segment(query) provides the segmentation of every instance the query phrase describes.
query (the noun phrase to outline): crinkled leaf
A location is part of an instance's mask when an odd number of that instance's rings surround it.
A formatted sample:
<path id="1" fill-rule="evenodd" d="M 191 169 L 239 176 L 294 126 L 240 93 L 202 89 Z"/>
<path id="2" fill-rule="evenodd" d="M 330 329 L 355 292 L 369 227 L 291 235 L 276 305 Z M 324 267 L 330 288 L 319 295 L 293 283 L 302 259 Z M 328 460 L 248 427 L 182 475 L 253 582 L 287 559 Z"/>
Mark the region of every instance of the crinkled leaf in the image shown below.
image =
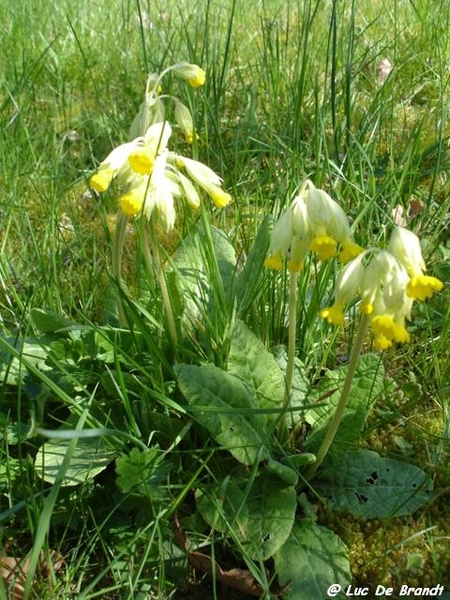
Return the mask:
<path id="1" fill-rule="evenodd" d="M 236 459 L 245 464 L 251 464 L 268 456 L 268 451 L 264 439 L 264 430 L 267 420 L 265 415 L 258 413 L 258 403 L 253 390 L 239 378 L 212 365 L 199 366 L 191 365 L 179 365 L 176 369 L 178 373 L 178 383 L 192 410 L 192 414 L 197 421 L 208 430 L 217 443 L 229 451 Z"/>
<path id="2" fill-rule="evenodd" d="M 198 492 L 196 497 L 198 510 L 211 527 L 225 533 L 229 532 L 231 528 L 244 547 L 247 555 L 254 560 L 266 560 L 276 552 L 289 536 L 294 521 L 297 502 L 295 488 L 271 472 L 262 472 L 253 482 L 243 478 L 230 478 L 215 487 Z"/>
<path id="3" fill-rule="evenodd" d="M 379 356 L 369 354 L 361 357 L 355 374 L 347 401 L 345 412 L 329 452 L 327 459 L 336 459 L 346 453 L 349 447 L 358 443 L 365 422 L 374 402 L 382 393 L 384 389 L 384 372 Z M 316 452 L 320 445 L 327 431 L 337 405 L 347 372 L 347 366 L 327 373 L 315 390 L 317 400 L 314 408 L 310 407 L 305 413 L 305 418 L 312 428 L 308 435 L 305 446 L 308 451 Z"/>
<path id="4" fill-rule="evenodd" d="M 88 437 L 79 439 L 73 452 L 70 464 L 64 475 L 62 486 L 73 486 L 86 482 L 104 470 L 116 455 L 106 444 L 102 437 Z M 67 439 L 56 439 L 45 442 L 39 449 L 35 459 L 35 468 L 39 476 L 49 483 L 54 483 L 58 475 L 65 456 L 72 439 Z M 67 429 L 66 425 L 59 429 Z"/>
<path id="5" fill-rule="evenodd" d="M 211 226 L 210 229 L 210 234 L 213 245 L 216 258 L 223 285 L 225 291 L 232 292 L 236 261 L 236 256 L 234 247 L 228 237 L 223 231 Z M 204 239 L 204 232 L 200 229 L 200 236 Z M 205 243 L 203 240 L 203 246 Z"/>
<path id="6" fill-rule="evenodd" d="M 118 475 L 117 484 L 124 492 L 134 492 L 151 498 L 155 500 L 162 500 L 165 496 L 165 491 L 159 484 L 164 481 L 172 467 L 170 463 L 165 463 L 163 459 L 163 454 L 158 448 L 151 448 L 144 450 L 133 448 L 129 454 L 120 456 L 116 462 L 116 471 Z"/>
<path id="7" fill-rule="evenodd" d="M 392 459 L 382 458 L 375 452 L 361 449 L 355 452 L 348 453 L 322 471 L 319 476 L 320 481 L 314 480 L 315 487 L 320 487 L 321 493 L 329 497 L 331 507 L 336 510 L 348 511 L 355 515 L 365 518 L 385 518 L 410 514 L 425 504 L 429 501 L 432 488 L 432 481 L 423 470 L 415 466 Z"/>
<path id="8" fill-rule="evenodd" d="M 261 408 L 278 410 L 282 407 L 285 385 L 284 376 L 271 353 L 265 347 L 259 338 L 241 321 L 237 321 L 234 327 L 228 359 L 228 371 L 252 385 L 255 390 Z M 276 412 L 268 415 L 268 419 L 275 419 L 279 416 Z"/>
<path id="9" fill-rule="evenodd" d="M 352 579 L 347 549 L 338 536 L 328 529 L 314 523 L 309 519 L 302 519 L 295 523 L 289 537 L 283 545 L 274 556 L 275 566 L 279 583 L 283 585 L 290 581 L 291 585 L 283 596 L 283 600 L 317 600 L 325 597 L 328 587 L 332 584 L 338 584 L 343 587 L 351 583 Z"/>
<path id="10" fill-rule="evenodd" d="M 196 233 L 186 238 L 179 247 L 173 265 L 174 271 L 177 275 L 177 280 L 170 279 L 171 287 L 177 286 L 176 299 L 184 301 L 184 319 L 194 321 L 202 314 L 213 308 L 213 300 L 209 272 L 210 266 L 205 255 L 206 244 L 204 231 L 200 228 Z M 217 262 L 218 269 L 223 289 L 232 295 L 233 282 L 236 260 L 234 248 L 225 233 L 216 228 L 211 227 L 209 232 L 213 246 L 214 258 Z"/>

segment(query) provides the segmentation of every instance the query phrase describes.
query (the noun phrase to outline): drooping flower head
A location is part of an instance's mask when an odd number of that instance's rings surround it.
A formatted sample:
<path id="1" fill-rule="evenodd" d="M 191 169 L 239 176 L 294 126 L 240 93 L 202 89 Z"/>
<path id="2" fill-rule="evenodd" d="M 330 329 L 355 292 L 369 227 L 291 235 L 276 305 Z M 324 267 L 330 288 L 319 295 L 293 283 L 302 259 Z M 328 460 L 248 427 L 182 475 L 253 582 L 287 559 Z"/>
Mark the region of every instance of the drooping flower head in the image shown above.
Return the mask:
<path id="1" fill-rule="evenodd" d="M 268 257 L 265 263 L 268 268 L 282 269 L 284 259 L 289 258 L 287 265 L 288 269 L 293 272 L 300 270 L 307 252 L 312 250 L 321 261 L 336 256 L 344 263 L 357 256 L 363 249 L 354 243 L 347 217 L 341 206 L 324 191 L 315 187 L 311 181 L 306 180 L 302 186 L 300 191 L 291 204 L 283 213 L 273 228 Z"/>
<path id="2" fill-rule="evenodd" d="M 231 196 L 222 189 L 222 179 L 211 169 L 200 162 L 169 151 L 168 144 L 173 131 L 170 124 L 166 121 L 150 125 L 144 135 L 115 149 L 100 166 L 97 172 L 91 177 L 90 184 L 96 191 L 103 192 L 108 188 L 112 180 L 117 177 L 121 191 L 119 205 L 123 213 L 129 217 L 137 217 L 142 214 L 149 220 L 155 213 L 167 230 L 172 229 L 175 221 L 175 209 L 174 198 L 183 197 L 193 209 L 200 205 L 200 196 L 195 186 L 197 185 L 208 193 L 217 207 L 224 208 L 231 200 Z"/>
<path id="3" fill-rule="evenodd" d="M 162 93 L 162 79 L 170 71 L 193 87 L 199 87 L 205 83 L 205 71 L 197 65 L 183 61 L 170 66 L 160 74 L 152 74 L 148 76 L 143 102 L 130 128 L 131 141 L 120 145 L 109 154 L 90 179 L 90 186 L 99 193 L 105 192 L 113 180 L 117 179 L 120 193 L 119 206 L 126 217 L 138 217 L 143 214 L 148 220 L 156 215 L 168 231 L 173 227 L 175 220 L 175 198 L 184 198 L 191 208 L 198 208 L 200 204 L 199 188 L 206 192 L 218 208 L 223 208 L 231 202 L 231 196 L 222 189 L 222 179 L 211 169 L 202 163 L 169 150 L 168 146 L 172 133 L 172 128 L 165 116 L 165 100 L 175 103 L 174 117 L 176 123 L 183 133 L 187 142 L 192 143 L 197 137 L 192 116 L 188 108 L 176 97 Z"/>
<path id="4" fill-rule="evenodd" d="M 189 85 L 195 88 L 204 85 L 206 76 L 205 71 L 195 64 L 188 63 L 183 61 L 176 64 L 169 68 L 178 76 L 188 81 Z"/>
<path id="5" fill-rule="evenodd" d="M 335 301 L 333 305 L 322 309 L 320 315 L 331 324 L 343 326 L 345 322 L 345 307 L 354 299 L 359 297 L 359 310 L 370 318 L 370 327 L 374 335 L 374 345 L 377 349 L 384 350 L 391 346 L 393 342 L 406 343 L 410 341 L 410 336 L 405 326 L 405 320 L 411 318 L 411 312 L 414 299 L 425 299 L 425 295 L 414 295 L 411 291 L 411 282 L 418 277 L 425 277 L 421 274 L 425 267 L 417 236 L 404 228 L 398 228 L 394 232 L 387 250 L 369 249 L 365 251 L 345 266 L 338 277 L 335 292 Z M 431 287 L 438 292 L 442 287 L 442 283 L 435 278 L 430 277 L 420 285 L 427 286 L 427 295 L 431 295 Z"/>
<path id="6" fill-rule="evenodd" d="M 433 293 L 441 290 L 443 286 L 442 282 L 435 277 L 424 275 L 426 268 L 422 255 L 419 238 L 411 231 L 397 225 L 391 237 L 388 249 L 399 261 L 404 267 L 410 277 L 407 287 L 407 293 L 410 298 L 420 300 L 424 300 L 432 296 Z"/>

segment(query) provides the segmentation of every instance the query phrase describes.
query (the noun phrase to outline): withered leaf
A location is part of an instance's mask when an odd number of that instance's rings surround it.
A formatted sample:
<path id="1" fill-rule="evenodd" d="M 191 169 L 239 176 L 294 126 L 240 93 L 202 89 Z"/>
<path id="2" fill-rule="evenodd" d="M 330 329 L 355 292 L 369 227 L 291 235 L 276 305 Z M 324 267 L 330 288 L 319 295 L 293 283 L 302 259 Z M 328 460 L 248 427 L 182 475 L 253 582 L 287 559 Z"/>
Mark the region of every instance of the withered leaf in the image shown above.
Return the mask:
<path id="1" fill-rule="evenodd" d="M 177 516 L 175 515 L 173 524 L 174 540 L 178 546 L 186 551 L 189 564 L 195 569 L 211 576 L 214 574 L 215 579 L 224 585 L 255 597 L 260 597 L 264 591 L 248 569 L 234 568 L 227 571 L 223 570 L 220 565 L 209 556 L 201 552 L 188 550 L 189 546 L 187 536 L 180 526 Z M 283 586 L 276 586 L 276 588 L 271 590 L 271 594 L 276 598 L 286 591 L 290 584 L 289 582 Z"/>

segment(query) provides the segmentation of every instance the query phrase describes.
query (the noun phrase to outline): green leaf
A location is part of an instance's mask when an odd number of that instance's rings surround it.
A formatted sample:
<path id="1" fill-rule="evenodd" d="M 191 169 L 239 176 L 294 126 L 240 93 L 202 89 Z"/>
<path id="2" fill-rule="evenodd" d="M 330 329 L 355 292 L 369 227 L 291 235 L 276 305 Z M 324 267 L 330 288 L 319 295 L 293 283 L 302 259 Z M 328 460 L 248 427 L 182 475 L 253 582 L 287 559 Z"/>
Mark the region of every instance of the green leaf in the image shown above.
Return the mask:
<path id="1" fill-rule="evenodd" d="M 313 523 L 310 519 L 301 519 L 293 525 L 290 536 L 274 556 L 275 567 L 280 585 L 284 585 L 290 581 L 291 585 L 283 596 L 283 600 L 315 600 L 325 597 L 328 588 L 332 583 L 343 587 L 351 583 L 352 579 L 347 549 L 338 536 L 326 528 Z"/>
<path id="2" fill-rule="evenodd" d="M 236 261 L 236 256 L 234 247 L 225 232 L 211 226 L 209 232 L 213 245 L 216 258 L 224 289 L 230 293 L 234 293 L 233 285 L 235 273 Z M 205 243 L 204 239 L 205 235 L 203 229 L 199 231 L 203 246 Z"/>
<path id="3" fill-rule="evenodd" d="M 322 493 L 330 498 L 330 505 L 332 509 L 347 511 L 355 515 L 365 518 L 385 518 L 410 514 L 425 504 L 429 501 L 432 488 L 432 482 L 425 472 L 415 466 L 392 459 L 382 458 L 375 452 L 361 449 L 356 452 L 352 452 L 345 455 L 320 472 L 320 481 L 315 480 L 314 484 Z"/>
<path id="4" fill-rule="evenodd" d="M 203 230 L 199 229 L 195 234 L 187 237 L 179 247 L 173 264 L 174 270 L 177 275 L 179 289 L 177 299 L 183 296 L 184 302 L 185 319 L 197 320 L 198 316 L 213 309 L 213 290 L 214 281 L 210 282 L 211 269 L 212 265 L 208 263 L 206 236 Z M 210 227 L 209 233 L 220 280 L 221 285 L 231 298 L 233 294 L 233 283 L 236 260 L 234 248 L 225 233 L 214 227 Z M 171 280 L 172 287 L 176 284 Z"/>
<path id="5" fill-rule="evenodd" d="M 179 365 L 176 369 L 178 373 L 178 382 L 181 390 L 191 407 L 194 418 L 209 431 L 216 442 L 229 451 L 236 459 L 244 464 L 251 464 L 266 458 L 268 454 L 263 435 L 264 430 L 267 420 L 264 414 L 258 414 L 258 403 L 252 389 L 239 378 L 212 365 L 199 366 L 191 365 Z"/>
<path id="6" fill-rule="evenodd" d="M 3 338 L 0 336 L 0 384 L 17 385 L 23 381 L 28 373 L 27 366 L 31 365 L 43 372 L 49 371 L 53 368 L 46 363 L 49 350 L 32 338 L 20 339 L 9 337 Z M 8 348 L 10 346 L 20 352 L 20 358 L 12 355 Z M 1 343 L 4 339 L 4 344 Z"/>
<path id="7" fill-rule="evenodd" d="M 251 384 L 255 390 L 260 406 L 267 409 L 281 409 L 283 402 L 285 383 L 284 376 L 271 353 L 265 347 L 258 337 L 241 321 L 237 321 L 234 327 L 228 359 L 228 371 L 234 375 Z M 275 419 L 279 416 L 276 412 L 268 415 L 269 419 Z"/>
<path id="8" fill-rule="evenodd" d="M 159 484 L 165 480 L 172 467 L 171 464 L 163 462 L 164 455 L 158 448 L 150 448 L 142 451 L 137 448 L 133 448 L 129 454 L 119 457 L 116 462 L 116 471 L 118 475 L 117 484 L 124 492 L 134 492 L 152 498 L 152 500 L 163 500 L 166 496 L 165 490 Z"/>
<path id="9" fill-rule="evenodd" d="M 264 268 L 263 266 L 267 253 L 270 241 L 270 237 L 273 221 L 272 217 L 266 216 L 263 220 L 258 230 L 255 241 L 245 263 L 243 270 L 239 274 L 236 283 L 236 293 L 238 308 L 238 314 L 245 314 L 250 304 L 256 300 L 260 292 L 261 287 L 260 283 L 261 279 L 260 275 Z"/>
<path id="10" fill-rule="evenodd" d="M 118 287 L 116 282 L 112 281 L 109 285 L 106 293 L 104 307 L 104 316 L 103 318 L 106 325 L 110 325 L 112 327 L 119 327 L 120 325 L 119 304 L 120 300 L 120 296 L 118 292 Z"/>
<path id="11" fill-rule="evenodd" d="M 266 471 L 262 473 L 251 482 L 246 478 L 239 477 L 227 479 L 219 485 L 197 492 L 196 497 L 198 510 L 209 525 L 215 529 L 225 533 L 233 531 L 239 541 L 245 549 L 245 554 L 255 560 L 265 560 L 272 556 L 288 538 L 295 518 L 296 502 L 296 494 L 294 486 L 288 484 L 274 474 Z"/>
<path id="12" fill-rule="evenodd" d="M 91 479 L 104 470 L 116 455 L 106 444 L 102 437 L 88 437 L 78 439 L 70 464 L 64 475 L 62 486 L 72 486 L 81 484 Z M 41 478 L 50 483 L 55 482 L 68 449 L 72 438 L 66 439 L 56 439 L 45 442 L 39 449 L 35 459 L 35 469 Z M 57 430 L 67 430 L 67 423 Z M 72 437 L 76 437 L 75 430 Z"/>
<path id="13" fill-rule="evenodd" d="M 60 314 L 47 310 L 35 308 L 30 311 L 31 319 L 35 327 L 42 333 L 51 333 L 56 332 L 62 329 L 70 329 L 74 327 L 78 328 L 80 325 Z"/>
<path id="14" fill-rule="evenodd" d="M 290 485 L 296 485 L 298 480 L 298 476 L 296 470 L 288 464 L 283 464 L 277 461 L 273 460 L 269 460 L 267 464 L 267 470 L 272 473 L 278 476 L 282 480 L 286 483 Z"/>
<path id="15" fill-rule="evenodd" d="M 327 460 L 336 459 L 346 453 L 349 448 L 359 442 L 364 424 L 375 400 L 381 395 L 384 389 L 384 372 L 379 356 L 368 354 L 360 358 L 347 401 L 345 412 L 336 435 L 330 449 Z M 305 449 L 313 453 L 317 451 L 325 436 L 337 405 L 347 372 L 347 366 L 326 374 L 317 387 L 315 392 L 317 396 L 316 406 L 305 411 L 305 419 L 312 427 L 305 444 Z"/>

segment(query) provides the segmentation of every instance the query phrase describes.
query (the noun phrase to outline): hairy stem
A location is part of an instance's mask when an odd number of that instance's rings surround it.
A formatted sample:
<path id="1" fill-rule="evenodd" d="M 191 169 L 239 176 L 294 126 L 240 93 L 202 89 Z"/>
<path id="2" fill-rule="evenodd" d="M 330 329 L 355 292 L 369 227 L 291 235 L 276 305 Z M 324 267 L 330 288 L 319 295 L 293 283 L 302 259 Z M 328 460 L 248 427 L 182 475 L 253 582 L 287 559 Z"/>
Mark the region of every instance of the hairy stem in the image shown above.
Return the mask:
<path id="1" fill-rule="evenodd" d="M 363 315 L 361 319 L 356 337 L 352 349 L 345 380 L 337 406 L 330 426 L 316 456 L 316 461 L 310 467 L 306 474 L 306 479 L 311 479 L 322 463 L 327 454 L 336 434 L 344 414 L 347 401 L 354 377 L 360 354 L 363 344 L 369 320 L 368 315 Z"/>
<path id="2" fill-rule="evenodd" d="M 296 323 L 297 301 L 297 292 L 298 272 L 290 272 L 290 279 L 289 305 L 288 320 L 288 352 L 285 379 L 285 393 L 279 425 L 279 439 L 284 440 L 287 434 L 286 427 L 286 415 L 289 407 L 293 376 L 296 345 Z"/>

